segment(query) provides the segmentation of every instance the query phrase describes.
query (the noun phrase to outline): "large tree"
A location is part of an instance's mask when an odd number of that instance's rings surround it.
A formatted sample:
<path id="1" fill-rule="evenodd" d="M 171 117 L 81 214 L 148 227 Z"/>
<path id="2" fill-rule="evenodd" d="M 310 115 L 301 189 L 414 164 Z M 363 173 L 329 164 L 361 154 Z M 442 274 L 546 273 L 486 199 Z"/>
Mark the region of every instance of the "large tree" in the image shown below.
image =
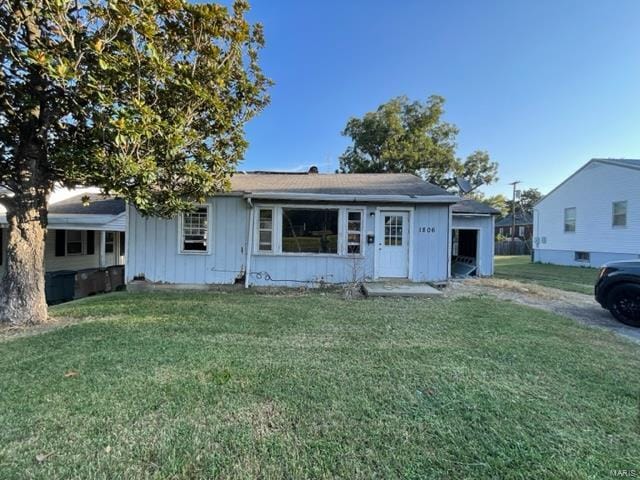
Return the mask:
<path id="1" fill-rule="evenodd" d="M 463 177 L 470 181 L 474 188 L 497 181 L 497 163 L 491 162 L 488 152 L 477 151 L 468 156 L 464 161 L 456 157 L 456 138 L 459 131 L 456 125 L 443 121 L 444 105 L 444 98 L 439 96 L 430 96 L 426 102 L 410 101 L 402 95 L 379 106 L 376 111 L 367 113 L 361 118 L 351 118 L 343 131 L 343 135 L 351 138 L 352 143 L 341 156 L 339 171 L 347 173 L 382 173 L 386 172 L 419 174 L 426 180 L 447 188 L 455 187 L 455 177 Z"/>
<path id="2" fill-rule="evenodd" d="M 7 209 L 8 241 L 6 270 L 0 282 L 0 321 L 22 324 L 43 322 L 48 318 L 44 293 L 44 245 L 47 223 L 47 199 L 54 186 L 92 185 L 124 198 L 144 214 L 167 216 L 189 208 L 190 203 L 227 188 L 229 175 L 247 147 L 243 125 L 267 104 L 269 81 L 263 74 L 256 60 L 264 39 L 261 26 L 249 24 L 245 17 L 249 3 L 237 0 L 231 9 L 215 4 L 192 4 L 185 0 L 0 0 L 0 193 L 0 200 Z"/>
<path id="3" fill-rule="evenodd" d="M 516 200 L 515 208 L 516 212 L 525 212 L 531 214 L 535 205 L 543 196 L 540 191 L 536 188 L 529 188 L 521 191 L 519 199 Z M 509 200 L 507 205 L 510 213 L 512 212 L 513 208 L 513 204 L 512 200 Z"/>

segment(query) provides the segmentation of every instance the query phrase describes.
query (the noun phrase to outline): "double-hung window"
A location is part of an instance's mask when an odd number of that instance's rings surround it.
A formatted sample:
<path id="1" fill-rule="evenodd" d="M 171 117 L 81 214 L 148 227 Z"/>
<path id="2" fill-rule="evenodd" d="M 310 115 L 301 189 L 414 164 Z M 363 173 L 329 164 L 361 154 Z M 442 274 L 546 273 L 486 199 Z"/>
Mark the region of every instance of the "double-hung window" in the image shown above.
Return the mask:
<path id="1" fill-rule="evenodd" d="M 273 232 L 274 228 L 273 208 L 260 208 L 258 216 L 258 250 L 262 252 L 273 252 Z"/>
<path id="2" fill-rule="evenodd" d="M 347 210 L 347 254 L 355 255 L 362 254 L 362 232 L 363 214 L 361 210 Z"/>
<path id="3" fill-rule="evenodd" d="M 627 201 L 617 201 L 612 203 L 612 227 L 625 227 L 627 223 Z"/>
<path id="4" fill-rule="evenodd" d="M 66 255 L 83 255 L 83 244 L 82 231 L 78 230 L 68 230 L 66 233 Z"/>
<path id="5" fill-rule="evenodd" d="M 576 207 L 564 208 L 564 232 L 576 232 Z"/>
<path id="6" fill-rule="evenodd" d="M 206 206 L 197 206 L 190 212 L 186 212 L 182 214 L 181 231 L 181 253 L 204 253 L 208 252 L 209 244 L 209 208 Z"/>
<path id="7" fill-rule="evenodd" d="M 114 232 L 106 232 L 105 235 L 105 253 L 113 253 L 115 248 L 115 236 Z"/>

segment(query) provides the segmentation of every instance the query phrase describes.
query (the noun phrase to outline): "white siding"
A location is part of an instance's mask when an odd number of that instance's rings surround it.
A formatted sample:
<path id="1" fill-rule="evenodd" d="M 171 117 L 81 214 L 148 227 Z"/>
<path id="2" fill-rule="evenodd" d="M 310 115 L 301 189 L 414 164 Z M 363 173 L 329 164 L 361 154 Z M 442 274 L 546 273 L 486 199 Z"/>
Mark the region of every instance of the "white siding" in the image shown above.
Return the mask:
<path id="1" fill-rule="evenodd" d="M 478 244 L 477 248 L 479 255 L 477 259 L 479 276 L 489 276 L 493 275 L 494 267 L 494 218 L 491 216 L 480 216 L 458 215 L 453 214 L 453 229 L 469 229 L 478 230 Z"/>
<path id="2" fill-rule="evenodd" d="M 585 262 L 573 262 L 573 252 L 579 251 L 631 255 L 640 255 L 640 170 L 594 162 L 589 164 L 539 203 L 534 212 L 534 246 L 536 250 L 536 260 L 563 258 L 562 263 L 585 265 Z M 627 227 L 612 227 L 612 202 L 627 200 Z M 564 232 L 564 208 L 576 207 L 576 232 Z M 566 255 L 545 255 L 552 252 L 567 252 Z M 597 266 L 597 260 L 592 259 L 593 266 Z"/>

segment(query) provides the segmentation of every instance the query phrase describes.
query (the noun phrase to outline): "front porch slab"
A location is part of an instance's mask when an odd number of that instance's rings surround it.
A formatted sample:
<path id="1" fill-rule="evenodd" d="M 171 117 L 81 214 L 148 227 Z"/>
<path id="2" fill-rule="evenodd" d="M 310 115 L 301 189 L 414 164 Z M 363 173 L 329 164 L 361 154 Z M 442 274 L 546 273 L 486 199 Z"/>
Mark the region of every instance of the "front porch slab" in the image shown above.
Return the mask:
<path id="1" fill-rule="evenodd" d="M 383 281 L 377 282 L 369 282 L 363 284 L 363 289 L 366 296 L 371 297 L 438 297 L 443 294 L 441 291 L 427 284 L 423 283 L 395 282 L 391 281 L 387 282 Z"/>

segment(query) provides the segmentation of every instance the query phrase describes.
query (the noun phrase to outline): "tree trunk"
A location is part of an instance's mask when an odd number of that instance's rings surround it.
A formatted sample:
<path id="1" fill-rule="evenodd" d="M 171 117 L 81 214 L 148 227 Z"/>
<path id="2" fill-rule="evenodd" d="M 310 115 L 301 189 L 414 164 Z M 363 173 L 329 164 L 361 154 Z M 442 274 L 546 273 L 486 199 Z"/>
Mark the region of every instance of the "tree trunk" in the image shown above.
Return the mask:
<path id="1" fill-rule="evenodd" d="M 44 262 L 46 227 L 46 195 L 36 195 L 26 202 L 16 201 L 15 211 L 9 211 L 7 215 L 9 224 L 6 263 L 6 269 L 0 283 L 0 322 L 16 325 L 31 325 L 46 322 L 48 318 L 46 301 L 45 297 Z"/>

